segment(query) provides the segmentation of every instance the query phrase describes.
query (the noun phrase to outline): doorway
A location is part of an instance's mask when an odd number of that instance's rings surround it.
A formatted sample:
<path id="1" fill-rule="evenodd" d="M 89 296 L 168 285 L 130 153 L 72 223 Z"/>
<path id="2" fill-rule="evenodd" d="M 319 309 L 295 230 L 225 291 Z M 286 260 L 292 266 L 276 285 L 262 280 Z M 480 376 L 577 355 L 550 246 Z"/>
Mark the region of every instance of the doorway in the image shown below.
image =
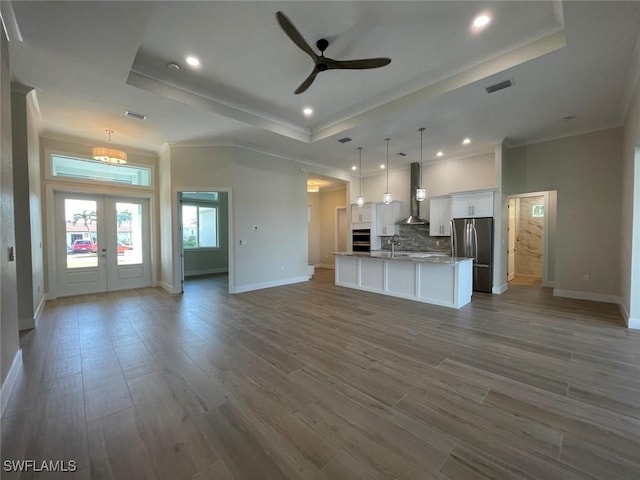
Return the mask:
<path id="1" fill-rule="evenodd" d="M 228 191 L 185 191 L 178 193 L 179 204 L 178 215 L 178 223 L 181 234 L 180 242 L 180 252 L 182 277 L 181 284 L 184 288 L 185 281 L 214 275 L 219 277 L 217 284 L 225 283 L 228 287 L 229 257 L 229 212 Z"/>
<path id="2" fill-rule="evenodd" d="M 546 286 L 553 286 L 553 257 L 552 257 L 555 226 L 556 191 L 511 195 L 508 200 L 508 245 L 507 278 L 510 285 Z"/>
<path id="3" fill-rule="evenodd" d="M 109 196 L 62 192 L 56 192 L 54 198 L 54 209 L 55 289 L 56 296 L 67 296 L 146 287 L 151 285 L 149 205 L 148 199 Z"/>
<path id="4" fill-rule="evenodd" d="M 347 243 L 347 239 L 349 235 L 349 227 L 348 216 L 346 207 L 337 207 L 336 210 L 336 233 L 335 244 L 337 252 L 344 252 L 348 250 Z"/>

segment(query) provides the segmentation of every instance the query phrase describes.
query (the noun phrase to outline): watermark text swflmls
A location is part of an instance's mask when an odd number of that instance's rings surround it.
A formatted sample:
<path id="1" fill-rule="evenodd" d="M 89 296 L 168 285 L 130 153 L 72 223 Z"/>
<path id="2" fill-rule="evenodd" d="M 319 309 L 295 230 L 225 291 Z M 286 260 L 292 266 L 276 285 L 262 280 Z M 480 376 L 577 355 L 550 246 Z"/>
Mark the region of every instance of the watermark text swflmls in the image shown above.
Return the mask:
<path id="1" fill-rule="evenodd" d="M 77 471 L 77 464 L 76 460 L 44 460 L 25 459 L 21 460 L 3 460 L 3 471 L 8 472 L 73 472 Z"/>

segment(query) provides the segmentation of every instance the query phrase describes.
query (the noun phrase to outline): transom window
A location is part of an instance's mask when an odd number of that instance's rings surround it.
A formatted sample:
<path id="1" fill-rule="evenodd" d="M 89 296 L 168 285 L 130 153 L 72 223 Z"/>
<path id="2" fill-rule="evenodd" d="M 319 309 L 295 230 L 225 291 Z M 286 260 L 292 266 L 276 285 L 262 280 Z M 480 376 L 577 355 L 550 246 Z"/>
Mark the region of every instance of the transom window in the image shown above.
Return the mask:
<path id="1" fill-rule="evenodd" d="M 151 179 L 152 177 L 151 168 L 147 167 L 130 165 L 107 165 L 98 161 L 79 158 L 75 158 L 57 154 L 51 154 L 52 174 L 55 177 L 63 177 L 72 179 L 115 183 L 147 187 L 151 186 Z"/>

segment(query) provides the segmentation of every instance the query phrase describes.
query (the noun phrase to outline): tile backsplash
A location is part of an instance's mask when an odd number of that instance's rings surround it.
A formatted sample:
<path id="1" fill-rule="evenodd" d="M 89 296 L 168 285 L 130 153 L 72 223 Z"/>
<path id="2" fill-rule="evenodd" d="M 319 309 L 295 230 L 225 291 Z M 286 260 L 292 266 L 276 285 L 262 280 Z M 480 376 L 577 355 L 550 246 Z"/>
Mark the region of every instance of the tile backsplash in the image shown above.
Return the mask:
<path id="1" fill-rule="evenodd" d="M 429 236 L 429 225 L 400 225 L 399 229 L 400 245 L 395 248 L 400 251 L 414 251 L 418 252 L 431 251 L 440 251 L 450 253 L 451 249 L 451 242 L 450 237 L 433 236 Z M 382 250 L 390 250 L 391 246 L 386 242 L 391 237 L 382 237 Z"/>

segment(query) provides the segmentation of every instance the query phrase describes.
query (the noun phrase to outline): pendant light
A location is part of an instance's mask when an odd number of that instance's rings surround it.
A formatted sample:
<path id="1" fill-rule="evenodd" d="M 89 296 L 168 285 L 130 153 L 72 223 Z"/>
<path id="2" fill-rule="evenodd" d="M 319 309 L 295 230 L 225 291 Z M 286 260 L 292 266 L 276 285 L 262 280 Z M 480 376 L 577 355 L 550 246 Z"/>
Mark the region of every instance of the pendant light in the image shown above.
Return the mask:
<path id="1" fill-rule="evenodd" d="M 364 198 L 362 195 L 362 147 L 358 147 L 359 155 L 359 196 L 357 196 L 356 201 L 356 205 L 359 207 L 363 207 L 365 202 Z"/>
<path id="2" fill-rule="evenodd" d="M 98 147 L 94 147 L 92 150 L 92 157 L 97 160 L 109 165 L 119 165 L 127 163 L 127 153 L 122 151 L 110 148 Z M 108 143 L 111 147 L 111 134 L 114 133 L 113 130 L 104 130 L 108 135 Z"/>
<path id="3" fill-rule="evenodd" d="M 385 138 L 386 146 L 386 191 L 383 196 L 383 204 L 390 204 L 392 201 L 392 195 L 389 191 L 389 144 L 390 138 Z"/>
<path id="4" fill-rule="evenodd" d="M 423 174 L 423 133 L 425 129 L 424 127 L 419 129 L 420 135 L 420 187 L 416 189 L 416 200 L 419 202 L 425 201 L 427 197 L 427 191 L 424 187 Z"/>

